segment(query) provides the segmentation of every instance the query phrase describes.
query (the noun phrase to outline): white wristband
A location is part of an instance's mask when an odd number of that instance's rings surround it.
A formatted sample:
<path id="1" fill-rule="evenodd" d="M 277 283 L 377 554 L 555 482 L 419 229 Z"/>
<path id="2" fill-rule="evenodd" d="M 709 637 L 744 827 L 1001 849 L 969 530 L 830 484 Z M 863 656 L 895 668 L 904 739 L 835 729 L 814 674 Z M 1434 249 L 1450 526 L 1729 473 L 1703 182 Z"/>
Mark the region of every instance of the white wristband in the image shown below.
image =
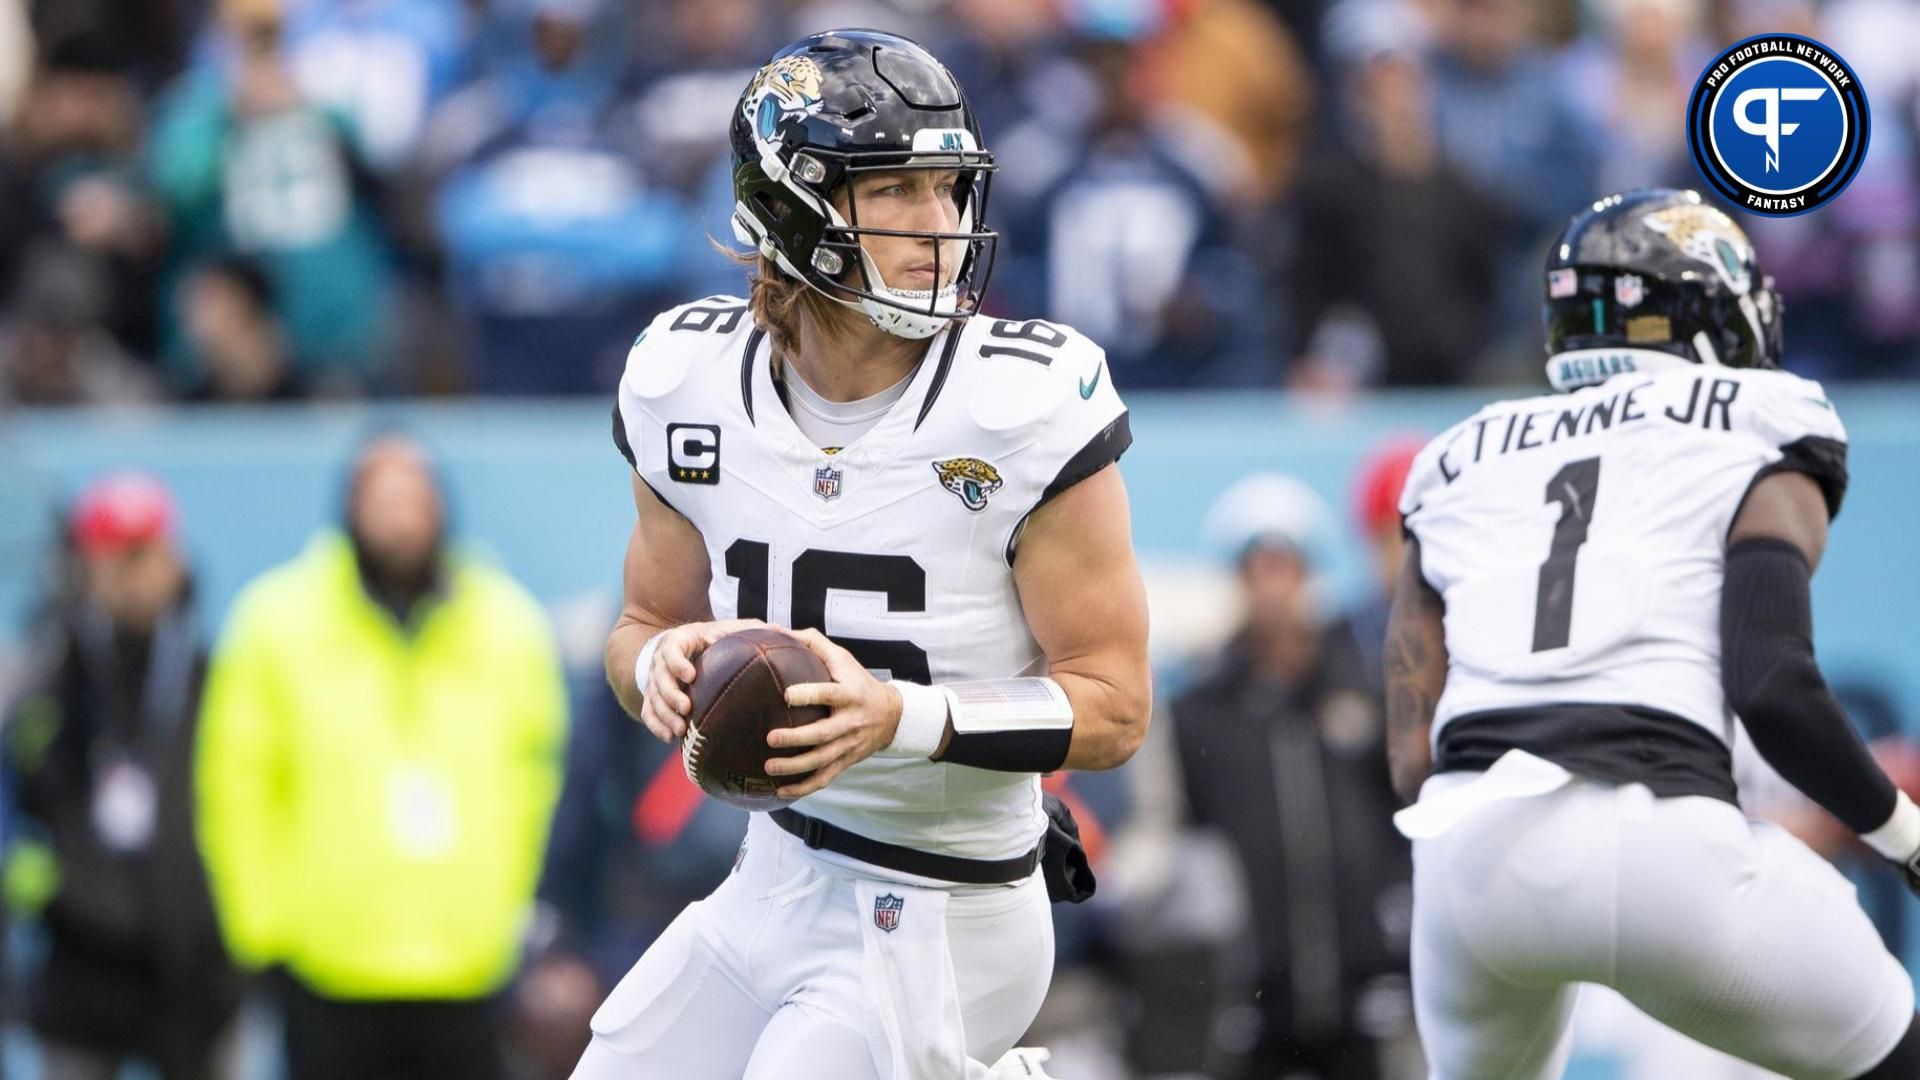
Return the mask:
<path id="1" fill-rule="evenodd" d="M 635 661 L 634 672 L 635 685 L 644 699 L 650 680 L 650 672 L 653 660 L 664 635 L 663 631 L 652 636 L 643 646 Z"/>
<path id="2" fill-rule="evenodd" d="M 1897 792 L 1896 806 L 1886 823 L 1861 837 L 1863 841 L 1886 858 L 1902 863 L 1920 851 L 1920 809 L 1905 792 Z"/>
<path id="3" fill-rule="evenodd" d="M 938 750 L 947 730 L 949 706 L 946 692 L 940 687 L 895 680 L 890 683 L 902 697 L 902 713 L 895 737 L 888 746 L 877 752 L 877 756 L 928 758 Z"/>

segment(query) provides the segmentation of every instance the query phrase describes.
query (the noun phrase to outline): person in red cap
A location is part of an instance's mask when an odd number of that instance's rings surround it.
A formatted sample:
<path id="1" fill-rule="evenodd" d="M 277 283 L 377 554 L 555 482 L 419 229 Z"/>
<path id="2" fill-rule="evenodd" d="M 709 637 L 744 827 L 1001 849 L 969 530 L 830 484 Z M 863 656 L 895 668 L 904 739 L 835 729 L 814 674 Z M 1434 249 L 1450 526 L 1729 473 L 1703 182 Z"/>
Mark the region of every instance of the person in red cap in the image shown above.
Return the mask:
<path id="1" fill-rule="evenodd" d="M 73 594 L 53 608 L 53 628 L 7 721 L 1 751 L 15 826 L 5 859 L 11 915 L 40 918 L 49 942 L 48 957 L 28 991 L 28 1021 L 42 1046 L 44 1075 L 79 1080 L 112 1077 L 128 1059 L 144 1060 L 166 1080 L 226 1076 L 240 985 L 222 946 L 195 837 L 191 767 L 207 655 L 191 602 L 191 580 L 179 546 L 177 505 L 168 490 L 152 476 L 119 472 L 90 483 L 72 503 L 65 522 Z"/>

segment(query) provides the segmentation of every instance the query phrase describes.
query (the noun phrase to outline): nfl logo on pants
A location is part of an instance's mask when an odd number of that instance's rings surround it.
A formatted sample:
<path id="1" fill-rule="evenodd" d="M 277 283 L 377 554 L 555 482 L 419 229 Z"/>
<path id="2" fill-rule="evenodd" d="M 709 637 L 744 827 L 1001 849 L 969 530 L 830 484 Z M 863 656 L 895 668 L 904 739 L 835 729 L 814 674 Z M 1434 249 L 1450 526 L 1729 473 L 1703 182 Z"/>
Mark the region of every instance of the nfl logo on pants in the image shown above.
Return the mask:
<path id="1" fill-rule="evenodd" d="M 874 904 L 874 923 L 880 929 L 889 933 L 898 928 L 904 905 L 904 898 L 888 894 L 876 898 Z"/>

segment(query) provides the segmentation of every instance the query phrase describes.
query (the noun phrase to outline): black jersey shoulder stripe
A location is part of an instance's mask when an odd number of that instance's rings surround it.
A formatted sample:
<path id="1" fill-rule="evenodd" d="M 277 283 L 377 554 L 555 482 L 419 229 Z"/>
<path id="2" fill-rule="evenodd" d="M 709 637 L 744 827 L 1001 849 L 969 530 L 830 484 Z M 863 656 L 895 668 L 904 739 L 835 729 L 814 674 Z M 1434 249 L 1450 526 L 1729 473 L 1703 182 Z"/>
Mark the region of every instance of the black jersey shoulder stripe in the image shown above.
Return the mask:
<path id="1" fill-rule="evenodd" d="M 1035 505 L 1028 509 L 1009 535 L 1004 552 L 1005 561 L 1012 566 L 1017 544 L 1027 521 L 1035 511 L 1060 494 L 1118 460 L 1131 445 L 1130 412 L 1124 411 L 1072 456 L 1048 485 Z"/>
<path id="2" fill-rule="evenodd" d="M 629 439 L 617 396 L 612 406 L 612 432 L 614 443 L 622 455 L 633 469 L 638 473 L 639 467 Z"/>
<path id="3" fill-rule="evenodd" d="M 765 335 L 765 331 L 756 325 L 749 335 L 743 352 L 741 374 L 741 388 L 744 407 L 750 424 L 755 423 L 752 386 L 753 367 L 759 343 Z"/>
<path id="4" fill-rule="evenodd" d="M 1729 521 L 1729 532 L 1755 487 L 1769 476 L 1783 472 L 1800 472 L 1812 478 L 1820 488 L 1826 504 L 1830 520 L 1838 517 L 1850 480 L 1847 464 L 1847 447 L 1846 442 L 1828 437 L 1808 435 L 1780 448 L 1783 457 L 1757 470 L 1741 496 Z"/>
<path id="5" fill-rule="evenodd" d="M 945 344 L 914 426 L 916 431 L 928 416 L 948 377 L 960 340 L 964 333 L 966 323 L 957 323 L 950 326 Z"/>
<path id="6" fill-rule="evenodd" d="M 1035 509 L 1120 458 L 1132 443 L 1129 413 L 1124 411 L 1099 432 L 1068 460 L 1044 491 Z"/>

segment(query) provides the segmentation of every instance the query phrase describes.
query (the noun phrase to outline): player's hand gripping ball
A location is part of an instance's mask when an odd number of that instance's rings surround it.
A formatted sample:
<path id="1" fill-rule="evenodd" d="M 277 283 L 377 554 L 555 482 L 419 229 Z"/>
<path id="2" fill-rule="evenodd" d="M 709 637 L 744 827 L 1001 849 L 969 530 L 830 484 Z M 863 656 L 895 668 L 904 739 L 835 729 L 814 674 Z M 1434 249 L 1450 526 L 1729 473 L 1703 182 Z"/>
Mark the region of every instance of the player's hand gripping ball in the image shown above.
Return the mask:
<path id="1" fill-rule="evenodd" d="M 764 768 L 769 757 L 789 756 L 806 751 L 807 747 L 771 748 L 766 734 L 779 727 L 800 727 L 826 718 L 829 710 L 823 706 L 792 706 L 786 702 L 785 689 L 794 684 L 832 681 L 826 665 L 798 639 L 777 628 L 756 628 L 725 635 L 706 647 L 695 660 L 697 675 L 687 690 L 692 703 L 681 755 L 687 776 L 706 793 L 724 802 L 752 811 L 776 810 L 791 801 L 777 796 L 776 789 L 805 777 L 769 777 Z"/>

